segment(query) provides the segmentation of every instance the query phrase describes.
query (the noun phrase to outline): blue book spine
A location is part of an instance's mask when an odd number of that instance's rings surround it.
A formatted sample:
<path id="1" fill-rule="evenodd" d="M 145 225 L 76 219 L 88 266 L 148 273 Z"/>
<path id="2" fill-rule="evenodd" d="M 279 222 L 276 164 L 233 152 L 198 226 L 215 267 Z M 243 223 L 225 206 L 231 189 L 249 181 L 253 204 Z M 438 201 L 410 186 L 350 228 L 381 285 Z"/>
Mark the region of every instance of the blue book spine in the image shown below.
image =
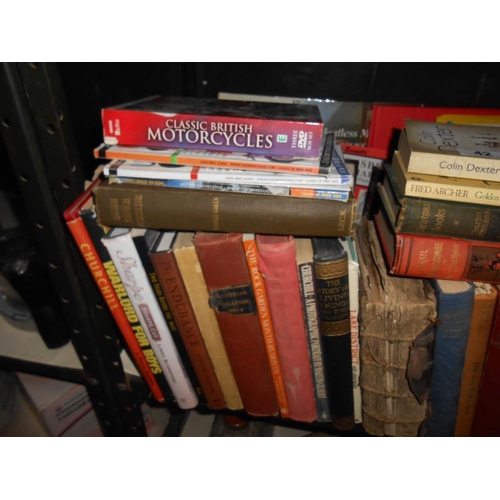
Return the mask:
<path id="1" fill-rule="evenodd" d="M 425 435 L 431 437 L 453 437 L 454 435 L 461 388 L 461 383 L 471 319 L 475 292 L 473 283 L 463 282 L 465 289 L 456 292 L 446 291 L 446 280 L 430 280 L 436 292 L 437 302 L 438 321 L 436 327 L 433 368 L 431 380 L 430 405 L 430 415 L 426 423 Z"/>

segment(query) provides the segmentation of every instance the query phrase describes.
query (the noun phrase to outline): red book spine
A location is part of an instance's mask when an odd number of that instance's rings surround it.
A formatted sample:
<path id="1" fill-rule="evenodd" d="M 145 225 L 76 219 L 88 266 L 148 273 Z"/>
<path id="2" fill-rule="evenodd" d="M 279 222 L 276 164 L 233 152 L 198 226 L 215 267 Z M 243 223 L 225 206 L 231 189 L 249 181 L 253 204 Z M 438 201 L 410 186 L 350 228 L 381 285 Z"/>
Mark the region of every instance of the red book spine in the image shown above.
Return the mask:
<path id="1" fill-rule="evenodd" d="M 500 286 L 496 285 L 498 291 L 497 300 L 489 342 L 488 350 L 486 359 L 480 388 L 470 435 L 474 437 L 500 437 Z"/>
<path id="2" fill-rule="evenodd" d="M 164 252 L 149 252 L 152 263 L 157 274 L 157 278 L 170 306 L 170 310 L 187 351 L 190 360 L 208 404 L 211 409 L 222 409 L 226 408 L 225 400 L 215 374 L 213 366 L 193 311 L 173 253 L 169 251 Z"/>
<path id="3" fill-rule="evenodd" d="M 210 297 L 210 305 L 215 311 L 223 339 L 245 411 L 253 416 L 273 416 L 279 414 L 279 410 L 274 385 L 252 287 L 251 279 L 246 261 L 241 233 L 197 233 L 193 239 Z"/>
<path id="4" fill-rule="evenodd" d="M 317 421 L 317 413 L 306 328 L 304 320 L 296 260 L 295 245 L 293 237 L 289 236 L 276 236 L 256 235 L 259 255 L 259 268 L 264 278 L 279 355 L 291 418 L 295 420 L 308 422 Z"/>

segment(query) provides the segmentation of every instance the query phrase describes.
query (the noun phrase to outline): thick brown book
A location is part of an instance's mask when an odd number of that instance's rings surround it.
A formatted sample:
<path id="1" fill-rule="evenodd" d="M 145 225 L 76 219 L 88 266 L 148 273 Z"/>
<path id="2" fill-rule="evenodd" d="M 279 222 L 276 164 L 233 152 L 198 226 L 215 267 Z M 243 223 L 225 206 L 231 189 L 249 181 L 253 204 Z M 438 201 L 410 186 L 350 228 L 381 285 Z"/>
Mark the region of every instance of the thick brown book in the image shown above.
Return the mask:
<path id="1" fill-rule="evenodd" d="M 356 209 L 356 201 L 352 197 L 346 202 L 335 200 L 236 193 L 129 184 L 111 184 L 106 180 L 94 190 L 94 195 L 99 222 L 107 226 L 134 227 L 168 230 L 230 232 L 314 236 L 348 236 L 352 232 Z"/>
<path id="2" fill-rule="evenodd" d="M 475 409 L 478 398 L 482 374 L 485 363 L 497 297 L 497 288 L 489 284 L 481 283 L 475 283 L 475 292 L 466 352 L 462 376 L 460 395 L 455 430 L 455 436 L 464 437 L 470 436 L 473 422 Z"/>
<path id="3" fill-rule="evenodd" d="M 272 376 L 250 276 L 245 256 L 241 233 L 207 233 L 199 232 L 195 234 L 194 243 L 210 297 L 210 306 L 214 309 L 245 411 L 253 416 L 272 416 L 280 414 Z"/>
<path id="4" fill-rule="evenodd" d="M 427 280 L 391 276 L 387 273 L 382 252 L 373 223 L 363 218 L 362 223 L 355 235 L 361 274 L 360 285 L 360 351 L 361 361 L 360 384 L 362 393 L 363 427 L 369 434 L 377 436 L 417 436 L 421 425 L 426 417 L 427 401 L 429 385 L 416 395 L 412 389 L 413 382 L 430 381 L 428 368 L 431 364 L 425 343 L 415 341 L 425 339 L 432 327 L 437 314 L 435 293 Z M 411 373 L 415 380 L 409 378 Z"/>
<path id="5" fill-rule="evenodd" d="M 224 409 L 226 404 L 209 355 L 195 316 L 172 249 L 172 244 L 176 235 L 176 232 L 161 232 L 148 253 L 156 273 L 157 279 L 164 293 L 177 328 L 182 339 L 208 405 L 212 409 Z"/>

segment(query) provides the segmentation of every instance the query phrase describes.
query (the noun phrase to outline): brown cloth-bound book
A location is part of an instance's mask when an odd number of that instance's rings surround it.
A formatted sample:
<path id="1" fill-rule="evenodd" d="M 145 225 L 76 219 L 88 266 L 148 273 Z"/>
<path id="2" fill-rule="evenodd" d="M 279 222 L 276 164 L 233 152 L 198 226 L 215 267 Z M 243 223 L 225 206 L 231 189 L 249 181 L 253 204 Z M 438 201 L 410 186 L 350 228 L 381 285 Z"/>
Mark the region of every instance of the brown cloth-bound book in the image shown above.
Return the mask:
<path id="1" fill-rule="evenodd" d="M 250 194 L 175 188 L 130 184 L 111 184 L 106 180 L 94 190 L 96 210 L 100 224 L 107 226 L 134 227 L 169 230 L 229 232 L 314 236 L 348 236 L 352 232 L 357 202 L 352 197 L 346 202 L 336 200 Z"/>
<path id="2" fill-rule="evenodd" d="M 246 412 L 255 416 L 272 416 L 280 414 L 272 376 L 258 314 L 250 276 L 245 256 L 241 233 L 210 233 L 196 232 L 194 243 L 210 297 L 210 305 L 215 311 L 230 362 Z"/>

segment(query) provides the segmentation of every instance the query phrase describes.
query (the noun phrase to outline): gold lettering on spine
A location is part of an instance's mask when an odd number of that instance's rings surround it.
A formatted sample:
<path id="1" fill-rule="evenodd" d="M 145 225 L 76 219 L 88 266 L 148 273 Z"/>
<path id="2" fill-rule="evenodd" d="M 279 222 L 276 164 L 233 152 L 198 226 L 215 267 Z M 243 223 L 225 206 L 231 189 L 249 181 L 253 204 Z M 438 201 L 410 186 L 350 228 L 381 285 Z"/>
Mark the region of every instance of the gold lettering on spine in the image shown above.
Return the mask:
<path id="1" fill-rule="evenodd" d="M 220 226 L 219 215 L 219 200 L 218 196 L 213 198 L 212 207 L 213 228 L 214 231 L 219 231 Z"/>
<path id="2" fill-rule="evenodd" d="M 144 218 L 143 201 L 143 195 L 141 194 L 136 194 L 134 198 L 134 205 L 136 220 L 136 225 L 139 227 L 146 227 Z"/>

